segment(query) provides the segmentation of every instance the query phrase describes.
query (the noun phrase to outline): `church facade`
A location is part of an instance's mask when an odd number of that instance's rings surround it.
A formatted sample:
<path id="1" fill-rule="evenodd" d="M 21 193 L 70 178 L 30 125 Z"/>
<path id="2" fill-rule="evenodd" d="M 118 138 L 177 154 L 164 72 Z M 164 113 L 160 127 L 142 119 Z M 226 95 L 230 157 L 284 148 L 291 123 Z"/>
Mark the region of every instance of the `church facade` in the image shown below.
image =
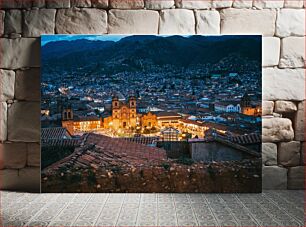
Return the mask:
<path id="1" fill-rule="evenodd" d="M 112 98 L 112 114 L 111 116 L 104 119 L 104 126 L 107 128 L 111 128 L 116 130 L 121 129 L 126 129 L 128 128 L 135 129 L 137 125 L 137 115 L 136 106 L 137 108 L 136 98 L 133 96 L 129 97 L 128 101 L 125 103 L 119 100 L 117 96 L 116 96 Z"/>
<path id="2" fill-rule="evenodd" d="M 154 113 L 150 112 L 141 114 L 142 113 L 137 113 L 137 99 L 133 96 L 129 97 L 126 102 L 121 101 L 116 95 L 112 99 L 110 115 L 101 118 L 93 116 L 81 117 L 74 115 L 73 111 L 71 107 L 63 108 L 62 115 L 62 127 L 66 128 L 72 135 L 81 132 L 85 132 L 98 131 L 104 129 L 111 129 L 120 132 L 120 130 L 124 131 L 126 129 L 134 131 L 145 130 L 150 130 L 155 128 L 161 128 L 179 125 L 179 119 L 181 119 L 181 115 L 171 112 L 164 112 Z"/>
<path id="3" fill-rule="evenodd" d="M 256 117 L 262 116 L 262 109 L 261 102 L 257 103 L 251 101 L 251 99 L 247 93 L 242 97 L 241 101 L 240 106 L 241 104 L 241 113 L 245 115 L 252 116 L 258 116 Z"/>

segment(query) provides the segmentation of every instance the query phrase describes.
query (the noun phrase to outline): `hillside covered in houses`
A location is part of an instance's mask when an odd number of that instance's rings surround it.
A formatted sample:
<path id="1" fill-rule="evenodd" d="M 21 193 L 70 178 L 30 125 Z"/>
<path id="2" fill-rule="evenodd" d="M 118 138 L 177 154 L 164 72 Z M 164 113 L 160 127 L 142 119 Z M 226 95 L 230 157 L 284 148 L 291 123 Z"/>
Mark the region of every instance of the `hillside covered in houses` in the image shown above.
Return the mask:
<path id="1" fill-rule="evenodd" d="M 261 36 L 142 36 L 137 35 L 105 37 L 99 36 L 82 36 L 78 39 L 61 36 L 42 44 L 42 61 L 43 65 L 41 118 L 42 132 L 42 191 L 68 191 L 133 192 L 137 189 L 143 192 L 160 192 L 257 191 L 261 190 L 261 101 Z M 132 188 L 132 181 L 139 187 Z M 71 182 L 65 185 L 64 181 Z"/>

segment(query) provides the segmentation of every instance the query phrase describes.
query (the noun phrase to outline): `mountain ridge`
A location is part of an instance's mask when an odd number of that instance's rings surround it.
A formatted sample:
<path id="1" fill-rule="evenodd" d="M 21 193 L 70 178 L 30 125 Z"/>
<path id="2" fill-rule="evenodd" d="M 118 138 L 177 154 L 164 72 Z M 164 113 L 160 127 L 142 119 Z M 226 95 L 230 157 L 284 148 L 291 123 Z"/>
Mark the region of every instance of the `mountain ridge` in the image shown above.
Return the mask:
<path id="1" fill-rule="evenodd" d="M 50 42 L 42 47 L 42 62 L 46 70 L 50 69 L 67 70 L 80 67 L 87 67 L 95 62 L 99 63 L 105 67 L 109 66 L 114 67 L 122 67 L 128 70 L 138 64 L 153 65 L 157 66 L 170 65 L 178 67 L 189 67 L 209 63 L 213 64 L 217 63 L 226 57 L 233 56 L 243 59 L 255 61 L 261 64 L 261 38 L 257 36 L 218 36 L 214 37 L 208 36 L 166 36 L 157 36 L 135 35 L 122 38 L 118 42 L 110 41 L 92 40 L 82 39 L 71 41 L 64 41 Z"/>

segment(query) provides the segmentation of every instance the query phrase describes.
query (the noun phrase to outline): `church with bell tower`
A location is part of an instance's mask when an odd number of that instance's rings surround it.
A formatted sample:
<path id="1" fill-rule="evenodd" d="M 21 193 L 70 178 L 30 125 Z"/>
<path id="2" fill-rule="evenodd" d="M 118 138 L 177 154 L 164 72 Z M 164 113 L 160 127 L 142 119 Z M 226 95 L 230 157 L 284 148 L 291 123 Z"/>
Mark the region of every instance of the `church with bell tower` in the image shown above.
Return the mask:
<path id="1" fill-rule="evenodd" d="M 241 99 L 240 105 L 241 107 L 241 113 L 245 115 L 252 116 L 261 116 L 262 114 L 262 108 L 261 103 L 252 103 L 251 98 L 248 94 L 249 93 L 245 93 Z"/>
<path id="2" fill-rule="evenodd" d="M 130 96 L 127 101 L 126 103 L 120 101 L 118 97 L 116 96 L 115 95 L 112 99 L 112 128 L 117 130 L 118 129 L 122 129 L 135 128 L 137 124 L 136 100 L 135 96 Z"/>

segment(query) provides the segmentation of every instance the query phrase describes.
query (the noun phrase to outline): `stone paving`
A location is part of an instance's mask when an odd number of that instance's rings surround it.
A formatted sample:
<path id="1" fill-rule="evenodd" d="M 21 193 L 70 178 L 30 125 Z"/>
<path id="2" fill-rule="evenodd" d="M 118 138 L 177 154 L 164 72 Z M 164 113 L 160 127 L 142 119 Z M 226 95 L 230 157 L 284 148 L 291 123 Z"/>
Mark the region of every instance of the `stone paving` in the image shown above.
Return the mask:
<path id="1" fill-rule="evenodd" d="M 265 191 L 260 194 L 126 194 L 122 193 L 114 194 L 35 194 L 11 192 L 2 191 L 1 194 L 1 206 L 3 222 L 3 226 L 304 226 L 304 191 Z"/>

